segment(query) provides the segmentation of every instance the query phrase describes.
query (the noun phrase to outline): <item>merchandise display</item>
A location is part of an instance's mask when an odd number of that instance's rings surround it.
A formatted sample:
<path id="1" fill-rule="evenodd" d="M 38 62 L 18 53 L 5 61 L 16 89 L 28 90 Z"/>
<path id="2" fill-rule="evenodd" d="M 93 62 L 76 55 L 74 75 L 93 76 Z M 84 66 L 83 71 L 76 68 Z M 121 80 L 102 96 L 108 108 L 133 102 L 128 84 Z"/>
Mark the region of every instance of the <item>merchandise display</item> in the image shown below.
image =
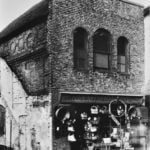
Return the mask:
<path id="1" fill-rule="evenodd" d="M 62 110 L 63 108 L 62 107 L 57 109 L 56 108 L 55 114 L 56 120 L 59 120 L 59 124 L 56 124 L 56 132 L 61 132 L 62 127 L 65 128 L 62 132 L 66 132 L 65 136 L 67 136 L 68 142 L 75 142 L 73 143 L 78 142 L 79 148 L 81 150 L 98 150 L 108 148 L 111 150 L 134 150 L 134 149 L 139 143 L 139 142 L 136 138 L 141 136 L 141 135 L 140 131 L 136 131 L 137 127 L 141 127 L 142 126 L 144 131 L 146 131 L 146 124 L 141 123 L 142 114 L 140 111 L 140 117 L 136 114 L 139 114 L 138 110 L 141 110 L 139 107 L 130 105 L 118 100 L 113 100 L 107 105 L 94 105 L 90 104 L 78 105 L 74 105 L 75 113 L 73 114 L 66 109 Z M 142 110 L 144 110 L 143 106 Z M 146 116 L 145 112 L 144 115 Z M 72 105 L 69 106 L 72 107 Z M 60 112 L 61 114 L 58 113 Z"/>

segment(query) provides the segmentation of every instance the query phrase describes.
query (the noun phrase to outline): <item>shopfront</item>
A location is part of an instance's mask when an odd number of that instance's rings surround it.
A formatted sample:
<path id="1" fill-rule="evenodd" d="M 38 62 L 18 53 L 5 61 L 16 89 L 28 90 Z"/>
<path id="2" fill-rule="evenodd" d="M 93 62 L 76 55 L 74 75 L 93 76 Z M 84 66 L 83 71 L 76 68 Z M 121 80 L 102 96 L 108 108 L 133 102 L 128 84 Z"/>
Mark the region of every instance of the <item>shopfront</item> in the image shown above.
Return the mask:
<path id="1" fill-rule="evenodd" d="M 66 137 L 70 145 L 71 150 L 147 150 L 147 135 L 148 113 L 147 109 L 144 105 L 144 100 L 142 95 L 117 95 L 109 94 L 73 93 L 61 93 L 60 98 L 60 104 L 55 107 L 55 115 L 54 119 L 55 133 L 56 140 L 62 137 Z"/>

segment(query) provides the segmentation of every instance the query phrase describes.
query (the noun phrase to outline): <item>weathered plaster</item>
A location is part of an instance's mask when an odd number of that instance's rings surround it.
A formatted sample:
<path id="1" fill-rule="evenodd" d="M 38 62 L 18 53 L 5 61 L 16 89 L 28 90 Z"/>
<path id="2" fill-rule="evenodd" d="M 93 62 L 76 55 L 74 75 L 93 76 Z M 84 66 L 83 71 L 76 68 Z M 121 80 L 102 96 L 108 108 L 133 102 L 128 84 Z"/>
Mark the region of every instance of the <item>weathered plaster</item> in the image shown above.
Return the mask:
<path id="1" fill-rule="evenodd" d="M 149 95 L 150 94 L 149 89 L 150 91 L 150 85 L 149 87 L 150 81 L 150 70 L 149 72 L 150 68 L 150 64 L 149 66 L 150 62 L 150 58 L 149 60 L 150 56 L 150 50 L 149 52 L 150 44 L 150 29 L 149 31 L 150 27 L 150 15 L 147 15 L 144 20 L 145 26 L 145 88 L 144 90 L 145 94 Z"/>
<path id="2" fill-rule="evenodd" d="M 16 76 L 11 70 L 3 59 L 0 59 L 0 61 L 1 67 L 0 65 L 1 76 L 0 80 L 1 86 L 1 100 L 2 106 L 3 104 L 6 109 L 7 113 L 6 114 L 6 133 L 3 138 L 1 136 L 0 141 L 0 143 L 5 142 L 7 146 L 10 146 L 10 142 L 12 147 L 16 149 L 20 148 L 20 149 L 24 150 L 26 149 L 33 150 L 33 147 L 39 145 L 40 145 L 41 149 L 46 150 L 50 147 L 50 134 L 51 136 L 50 129 L 50 118 L 51 120 L 50 114 L 50 110 L 51 96 L 50 94 L 46 96 L 28 96 L 24 90 L 22 86 L 20 81 L 18 80 Z M 35 132 L 36 133 L 34 139 L 35 137 L 34 145 L 32 143 L 33 138 L 32 136 L 33 128 Z M 39 106 L 35 106 L 34 103 L 44 103 L 43 105 Z M 12 122 L 12 131 L 10 128 L 11 124 L 11 120 Z"/>

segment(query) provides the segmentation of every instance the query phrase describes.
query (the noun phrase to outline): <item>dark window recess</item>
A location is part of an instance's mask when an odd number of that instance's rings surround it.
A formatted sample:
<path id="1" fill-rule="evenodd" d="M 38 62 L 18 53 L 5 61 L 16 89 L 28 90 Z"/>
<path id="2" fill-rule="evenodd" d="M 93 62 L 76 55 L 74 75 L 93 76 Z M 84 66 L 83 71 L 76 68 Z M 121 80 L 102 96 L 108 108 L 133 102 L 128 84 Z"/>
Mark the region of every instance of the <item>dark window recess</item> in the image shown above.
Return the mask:
<path id="1" fill-rule="evenodd" d="M 103 29 L 98 29 L 95 33 L 93 37 L 93 44 L 94 60 L 94 69 L 109 70 L 110 68 L 110 57 L 111 41 L 111 36 L 109 32 L 107 30 Z"/>
<path id="2" fill-rule="evenodd" d="M 0 136 L 4 135 L 5 133 L 5 108 L 4 107 L 0 105 Z"/>
<path id="3" fill-rule="evenodd" d="M 128 67 L 129 59 L 128 55 L 129 57 L 128 52 L 129 54 L 128 45 L 128 40 L 124 37 L 119 37 L 118 41 L 117 42 L 117 48 L 118 52 L 117 50 L 118 62 L 118 71 L 122 73 L 127 73 L 128 71 Z"/>
<path id="4" fill-rule="evenodd" d="M 78 70 L 86 70 L 87 68 L 87 47 L 88 41 L 87 43 L 88 39 L 87 41 L 88 34 L 86 30 L 82 28 L 78 28 L 74 30 L 73 37 L 73 42 L 74 58 L 74 68 Z"/>

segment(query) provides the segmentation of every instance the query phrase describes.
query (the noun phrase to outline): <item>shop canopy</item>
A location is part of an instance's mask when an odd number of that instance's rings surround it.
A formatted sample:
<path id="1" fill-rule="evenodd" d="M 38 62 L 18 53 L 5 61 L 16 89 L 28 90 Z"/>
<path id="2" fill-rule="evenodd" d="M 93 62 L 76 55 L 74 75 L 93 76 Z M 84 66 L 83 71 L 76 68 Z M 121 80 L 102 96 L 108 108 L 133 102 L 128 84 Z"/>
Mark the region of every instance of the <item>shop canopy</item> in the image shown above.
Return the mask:
<path id="1" fill-rule="evenodd" d="M 122 94 L 118 94 L 102 93 L 90 93 L 74 92 L 61 92 L 60 97 L 60 103 L 65 104 L 76 104 L 80 103 L 80 104 L 84 103 L 95 104 L 108 104 L 113 100 L 120 100 L 127 104 L 141 105 L 144 102 L 143 95 L 136 95 Z"/>

